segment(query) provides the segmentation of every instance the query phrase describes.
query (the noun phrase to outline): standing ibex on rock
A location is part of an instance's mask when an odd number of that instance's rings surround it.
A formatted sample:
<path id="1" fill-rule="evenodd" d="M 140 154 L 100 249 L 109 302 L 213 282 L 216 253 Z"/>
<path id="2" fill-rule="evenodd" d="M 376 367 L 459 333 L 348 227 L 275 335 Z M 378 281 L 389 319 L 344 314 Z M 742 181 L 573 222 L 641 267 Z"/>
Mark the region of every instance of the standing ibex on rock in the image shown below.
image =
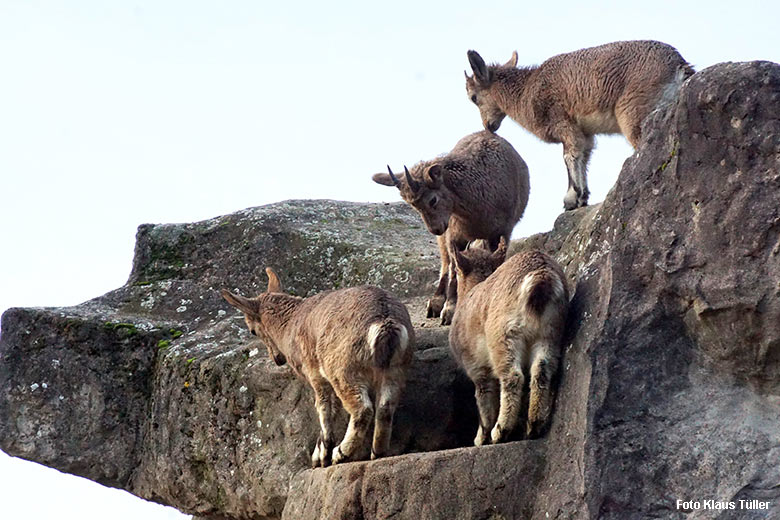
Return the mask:
<path id="1" fill-rule="evenodd" d="M 393 416 L 406 380 L 406 372 L 412 360 L 414 341 L 414 330 L 406 307 L 389 293 L 377 287 L 365 286 L 325 292 L 304 299 L 283 293 L 279 277 L 267 267 L 269 282 L 267 291 L 254 298 L 245 298 L 223 289 L 222 295 L 229 303 L 243 312 L 246 324 L 251 333 L 260 337 L 277 366 L 289 362 L 297 374 L 310 384 L 315 393 L 315 404 L 321 424 L 321 433 L 311 457 L 313 466 L 327 466 L 330 462 L 334 464 L 359 458 L 373 418 L 374 428 L 371 459 L 387 455 L 391 436 Z M 350 416 L 349 426 L 341 443 L 333 450 L 335 443 L 332 421 L 337 405 L 336 396 Z"/>
<path id="2" fill-rule="evenodd" d="M 455 357 L 474 383 L 480 423 L 474 443 L 478 446 L 490 441 L 496 443 L 506 440 L 517 424 L 526 376 L 530 372 L 530 389 L 526 435 L 533 438 L 539 435 L 549 419 L 554 395 L 552 385 L 559 361 L 568 305 L 568 290 L 562 269 L 552 258 L 538 251 L 519 253 L 505 261 L 506 244 L 503 240 L 494 253 L 479 248 L 454 253 L 458 282 L 459 302 L 449 334 L 450 346 Z"/>
<path id="3" fill-rule="evenodd" d="M 563 144 L 563 154 L 568 173 L 569 188 L 564 199 L 564 208 L 568 210 L 587 205 L 589 193 L 587 186 L 586 169 L 594 144 L 594 135 L 622 133 L 636 150 L 640 142 L 642 121 L 659 103 L 672 101 L 683 81 L 695 72 L 673 47 L 657 41 L 621 41 L 555 56 L 536 66 L 517 68 L 517 51 L 505 65 L 487 65 L 476 51 L 471 50 L 467 53 L 474 77 L 466 76 L 466 88 L 471 101 L 477 105 L 485 128 L 495 133 L 506 115 L 545 142 Z"/>
<path id="4" fill-rule="evenodd" d="M 508 240 L 514 227 L 523 215 L 529 196 L 529 180 L 528 169 L 522 158 L 506 140 L 490 132 L 482 131 L 463 137 L 451 152 L 435 159 L 418 163 L 410 171 L 405 168 L 405 175 L 398 179 L 388 165 L 388 173 L 375 174 L 372 179 L 379 184 L 397 187 L 403 199 L 417 210 L 429 231 L 437 236 L 441 259 L 440 275 L 437 289 L 427 308 L 428 317 L 442 317 L 443 325 L 451 322 L 457 299 L 457 283 L 450 259 L 452 251 L 447 248 L 462 250 L 471 240 L 486 239 L 494 250 L 502 237 Z"/>

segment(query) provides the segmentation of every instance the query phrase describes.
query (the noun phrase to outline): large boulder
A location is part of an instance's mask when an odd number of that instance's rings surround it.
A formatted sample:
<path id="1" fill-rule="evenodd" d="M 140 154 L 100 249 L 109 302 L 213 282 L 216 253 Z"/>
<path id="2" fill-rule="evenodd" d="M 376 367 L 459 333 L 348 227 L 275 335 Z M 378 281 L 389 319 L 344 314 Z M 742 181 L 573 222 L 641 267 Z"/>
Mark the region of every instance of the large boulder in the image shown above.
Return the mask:
<path id="1" fill-rule="evenodd" d="M 218 295 L 223 286 L 249 295 L 265 290 L 265 265 L 277 268 L 289 292 L 306 296 L 330 287 L 378 284 L 405 299 L 416 315 L 422 314 L 424 295 L 432 291 L 438 272 L 438 246 L 407 204 L 361 204 L 327 201 L 288 201 L 192 224 L 140 226 L 132 272 L 126 286 L 78 306 L 60 309 L 10 309 L 3 315 L 0 351 L 0 446 L 9 454 L 35 461 L 193 513 L 244 518 L 280 517 L 292 475 L 309 466 L 309 455 L 319 430 L 310 389 L 267 357 L 265 347 L 246 332 L 242 317 Z M 392 449 L 396 452 L 436 450 L 465 444 L 473 433 L 460 416 L 475 420 L 475 408 L 466 398 L 473 391 L 448 354 L 445 329 L 419 327 L 416 360 L 397 419 Z"/>
<path id="2" fill-rule="evenodd" d="M 698 73 L 686 83 L 676 104 L 654 113 L 645 124 L 645 137 L 639 151 L 625 163 L 618 182 L 601 205 L 562 214 L 552 231 L 513 243 L 509 253 L 533 248 L 548 251 L 564 265 L 574 290 L 557 406 L 550 433 L 544 439 L 396 458 L 300 473 L 294 480 L 283 518 L 685 518 L 776 518 L 780 512 L 780 307 L 780 66 L 766 62 L 722 64 Z"/>
<path id="3" fill-rule="evenodd" d="M 468 447 L 476 427 L 472 389 L 447 354 L 446 330 L 423 318 L 423 300 L 436 276 L 436 245 L 405 206 L 312 202 L 270 206 L 192 225 L 141 227 L 129 285 L 83 305 L 67 309 L 12 309 L 4 314 L 0 342 L 0 445 L 6 451 L 211 518 L 617 518 L 771 518 L 780 516 L 780 190 L 780 67 L 769 62 L 725 63 L 697 73 L 685 83 L 676 102 L 652 114 L 645 123 L 643 140 L 603 204 L 561 214 L 552 231 L 512 243 L 511 252 L 537 247 L 555 256 L 566 268 L 573 294 L 557 401 L 549 433 L 542 438 L 479 448 Z M 248 292 L 263 290 L 265 264 L 279 267 L 293 291 L 303 295 L 326 288 L 367 282 L 385 285 L 409 302 L 420 339 L 408 388 L 397 416 L 393 447 L 406 455 L 315 470 L 306 469 L 317 426 L 309 390 L 286 369 L 274 366 L 215 290 L 225 286 Z M 365 239 L 377 244 L 377 254 L 366 260 L 365 246 Z M 329 210 L 337 221 L 318 224 L 316 216 Z M 744 509 L 755 500 L 769 509 Z M 387 223 L 369 227 L 375 217 Z"/>

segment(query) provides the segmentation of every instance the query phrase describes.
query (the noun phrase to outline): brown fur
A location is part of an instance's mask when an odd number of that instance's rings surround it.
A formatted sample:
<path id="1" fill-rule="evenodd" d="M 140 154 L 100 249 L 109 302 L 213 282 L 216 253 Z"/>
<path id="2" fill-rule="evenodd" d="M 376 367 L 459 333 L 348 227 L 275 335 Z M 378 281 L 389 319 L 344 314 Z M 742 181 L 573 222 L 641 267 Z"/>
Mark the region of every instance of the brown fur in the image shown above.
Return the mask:
<path id="1" fill-rule="evenodd" d="M 331 451 L 335 444 L 331 425 L 336 396 L 350 415 L 350 423 L 343 440 L 333 452 L 332 463 L 358 459 L 373 418 L 375 423 L 372 458 L 386 455 L 389 447 L 393 415 L 406 380 L 406 372 L 411 362 L 414 342 L 414 330 L 406 307 L 389 293 L 377 287 L 365 286 L 325 292 L 304 299 L 283 293 L 276 274 L 269 268 L 269 290 L 254 298 L 244 298 L 223 289 L 222 295 L 231 304 L 243 312 L 248 329 L 264 342 L 270 355 L 277 364 L 289 363 L 298 375 L 310 384 L 315 394 L 315 403 L 321 422 L 321 435 L 312 455 L 312 464 L 325 466 L 331 462 Z"/>
<path id="2" fill-rule="evenodd" d="M 587 165 L 594 146 L 593 135 L 622 133 L 633 147 L 637 148 L 641 139 L 641 123 L 659 103 L 670 100 L 684 80 L 694 71 L 673 47 L 657 41 L 620 41 L 555 56 L 538 66 L 517 68 L 517 53 L 504 65 L 487 65 L 477 52 L 469 51 L 468 56 L 474 75 L 467 78 L 466 87 L 469 97 L 479 108 L 485 129 L 495 132 L 506 115 L 545 142 L 563 144 L 565 161 L 569 177 L 569 189 L 563 203 L 567 210 L 586 205 L 589 195 L 586 176 Z"/>
<path id="3" fill-rule="evenodd" d="M 440 277 L 437 290 L 428 304 L 428 317 L 442 316 L 442 324 L 450 324 L 457 299 L 457 287 L 450 259 L 451 247 L 462 251 L 471 240 L 486 239 L 494 249 L 501 238 L 508 240 L 514 227 L 522 216 L 528 201 L 529 191 L 528 169 L 522 158 L 506 140 L 490 132 L 482 131 L 463 137 L 449 153 L 435 159 L 418 163 L 408 173 L 395 176 L 396 183 L 391 175 L 386 173 L 375 174 L 372 179 L 379 184 L 397 187 L 403 199 L 417 210 L 429 231 L 438 237 L 441 259 Z"/>
<path id="4" fill-rule="evenodd" d="M 459 304 L 449 335 L 451 349 L 455 357 L 475 384 L 477 404 L 480 412 L 480 423 L 474 445 L 480 445 L 490 440 L 494 443 L 505 441 L 514 429 L 518 420 L 523 389 L 528 373 L 530 393 L 526 435 L 530 437 L 538 436 L 549 420 L 554 395 L 551 386 L 559 361 L 568 303 L 568 292 L 563 271 L 552 258 L 538 251 L 520 253 L 502 263 L 507 248 L 503 242 L 495 252 L 477 249 L 455 253 L 458 280 Z"/>

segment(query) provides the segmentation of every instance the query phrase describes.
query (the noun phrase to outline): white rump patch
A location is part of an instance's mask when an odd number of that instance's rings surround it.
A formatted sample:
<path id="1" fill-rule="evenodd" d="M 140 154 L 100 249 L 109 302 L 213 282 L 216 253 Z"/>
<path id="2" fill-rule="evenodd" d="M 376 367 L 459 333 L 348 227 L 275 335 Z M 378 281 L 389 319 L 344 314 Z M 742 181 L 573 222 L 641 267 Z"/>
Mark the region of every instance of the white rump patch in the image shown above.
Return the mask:
<path id="1" fill-rule="evenodd" d="M 375 322 L 370 325 L 367 334 L 367 339 L 372 356 L 375 351 L 375 344 L 383 326 L 383 322 Z M 404 325 L 396 324 L 395 327 L 399 335 L 399 348 L 393 354 L 392 358 L 394 359 L 397 354 L 406 350 L 409 343 L 409 333 L 407 329 Z"/>
<path id="2" fill-rule="evenodd" d="M 565 293 L 563 284 L 561 280 L 556 276 L 554 280 L 553 288 L 554 290 L 555 298 L 560 301 L 564 301 Z M 569 302 L 564 302 L 567 303 Z"/>
<path id="3" fill-rule="evenodd" d="M 399 326 L 400 338 L 400 346 L 399 351 L 404 351 L 407 349 L 409 340 L 409 335 L 408 331 L 406 327 L 401 325 Z"/>
<path id="4" fill-rule="evenodd" d="M 535 274 L 533 273 L 526 274 L 523 279 L 521 283 L 520 290 L 521 301 L 527 301 L 529 294 L 530 290 L 531 290 L 534 283 Z"/>
<path id="5" fill-rule="evenodd" d="M 367 340 L 373 354 L 375 346 L 376 341 L 383 325 L 379 322 L 375 322 L 370 325 L 368 331 L 367 336 Z"/>

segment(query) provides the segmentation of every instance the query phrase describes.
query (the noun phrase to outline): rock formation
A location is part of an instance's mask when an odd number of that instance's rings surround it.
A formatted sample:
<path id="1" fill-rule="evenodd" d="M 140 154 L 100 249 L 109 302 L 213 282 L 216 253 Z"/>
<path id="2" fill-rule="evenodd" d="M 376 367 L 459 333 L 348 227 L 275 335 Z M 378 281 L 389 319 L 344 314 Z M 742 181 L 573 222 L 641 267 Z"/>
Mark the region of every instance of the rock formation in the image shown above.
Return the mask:
<path id="1" fill-rule="evenodd" d="M 552 231 L 514 242 L 511 249 L 542 248 L 564 264 L 574 293 L 556 408 L 549 433 L 542 439 L 468 448 L 477 426 L 471 385 L 448 356 L 446 330 L 423 318 L 422 299 L 437 276 L 436 244 L 407 206 L 306 201 L 280 203 L 194 224 L 140 227 L 131 277 L 124 287 L 78 306 L 60 309 L 10 309 L 3 315 L 0 357 L 0 446 L 6 452 L 101 482 L 206 518 L 458 518 L 469 519 L 560 518 L 771 518 L 780 513 L 780 66 L 766 62 L 720 64 L 695 74 L 684 86 L 677 102 L 647 118 L 643 146 L 626 162 L 616 184 L 602 204 L 562 214 Z M 413 372 L 397 417 L 393 446 L 402 456 L 313 470 L 307 468 L 318 427 L 309 390 L 285 367 L 276 367 L 245 329 L 240 316 L 218 297 L 222 286 L 247 294 L 265 287 L 264 266 L 277 267 L 290 290 L 303 296 L 326 288 L 371 283 L 388 288 L 409 302 L 418 328 L 418 343 Z M 735 510 L 678 508 L 677 500 L 735 502 Z M 769 510 L 743 510 L 738 500 L 768 501 Z"/>

